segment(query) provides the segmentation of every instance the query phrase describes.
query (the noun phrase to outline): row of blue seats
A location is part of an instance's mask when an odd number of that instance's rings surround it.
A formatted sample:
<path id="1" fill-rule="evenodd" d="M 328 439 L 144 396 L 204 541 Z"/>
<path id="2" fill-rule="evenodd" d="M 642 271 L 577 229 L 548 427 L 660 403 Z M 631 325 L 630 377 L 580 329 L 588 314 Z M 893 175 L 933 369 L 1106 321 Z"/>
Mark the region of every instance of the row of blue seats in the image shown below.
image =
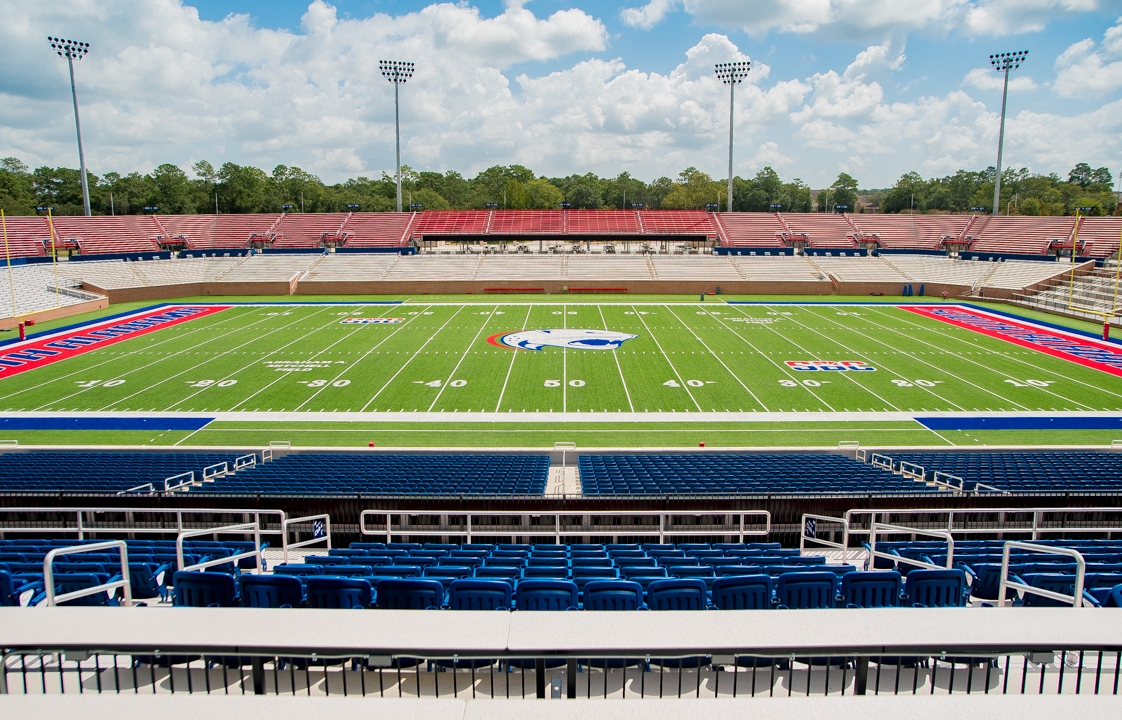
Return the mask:
<path id="1" fill-rule="evenodd" d="M 164 478 L 195 470 L 197 479 L 201 479 L 204 468 L 225 461 L 232 470 L 237 455 L 208 453 L 5 453 L 4 462 L 0 464 L 0 492 L 29 492 L 58 491 L 103 493 L 120 491 L 146 483 L 158 484 L 162 490 Z"/>
<path id="2" fill-rule="evenodd" d="M 1057 453 L 1053 452 L 983 453 L 893 453 L 889 455 L 895 462 L 906 462 L 921 466 L 930 474 L 937 471 L 963 478 L 970 487 L 982 483 L 1012 492 L 1057 492 L 1122 491 L 1122 456 L 1116 453 L 1096 452 Z"/>

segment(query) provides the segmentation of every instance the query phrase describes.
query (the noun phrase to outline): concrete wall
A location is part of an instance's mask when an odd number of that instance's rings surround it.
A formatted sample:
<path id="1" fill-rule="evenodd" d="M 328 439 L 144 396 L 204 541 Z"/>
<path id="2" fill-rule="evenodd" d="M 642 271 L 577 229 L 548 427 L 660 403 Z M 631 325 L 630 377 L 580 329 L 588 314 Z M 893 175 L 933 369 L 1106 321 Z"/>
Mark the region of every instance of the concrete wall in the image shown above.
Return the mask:
<path id="1" fill-rule="evenodd" d="M 111 304 L 133 302 L 165 300 L 186 297 L 214 295 L 214 296 L 291 295 L 289 282 L 202 282 L 114 289 L 103 289 L 87 282 L 83 282 L 83 288 L 91 292 L 107 295 Z"/>
<path id="2" fill-rule="evenodd" d="M 0 319 L 0 329 L 12 329 L 17 327 L 20 321 L 29 319 L 39 322 L 69 317 L 110 307 L 111 300 L 106 298 L 99 299 L 30 314 L 14 318 L 6 318 Z M 102 295 L 102 291 L 94 291 Z"/>
<path id="3" fill-rule="evenodd" d="M 784 294 L 829 295 L 834 293 L 831 283 L 824 281 L 792 282 L 718 281 L 618 280 L 606 279 L 601 281 L 589 280 L 450 281 L 417 281 L 413 282 L 349 281 L 344 282 L 304 281 L 297 286 L 295 295 L 320 295 L 329 294 L 352 295 L 393 294 L 448 294 L 483 293 L 488 289 L 539 288 L 550 294 L 562 293 L 564 288 L 626 288 L 629 294 L 688 294 L 715 293 L 720 286 L 722 294 Z M 897 286 L 895 295 L 901 291 Z"/>

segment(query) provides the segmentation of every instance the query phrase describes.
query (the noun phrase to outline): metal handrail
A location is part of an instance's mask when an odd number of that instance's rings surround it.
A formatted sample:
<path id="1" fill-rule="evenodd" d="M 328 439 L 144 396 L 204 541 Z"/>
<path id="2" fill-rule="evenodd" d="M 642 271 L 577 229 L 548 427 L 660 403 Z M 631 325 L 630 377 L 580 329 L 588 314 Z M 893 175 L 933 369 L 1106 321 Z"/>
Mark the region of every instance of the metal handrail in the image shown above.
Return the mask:
<path id="1" fill-rule="evenodd" d="M 115 540 L 53 549 L 44 557 L 44 582 L 46 597 L 40 604 L 49 607 L 55 606 L 59 603 L 121 588 L 123 592 L 124 606 L 130 607 L 132 603 L 131 582 L 128 565 L 127 544 L 122 540 Z M 112 582 L 55 596 L 53 577 L 53 564 L 55 557 L 110 549 L 117 548 L 120 554 L 121 570 L 121 580 Z"/>
<path id="2" fill-rule="evenodd" d="M 873 466 L 890 471 L 894 471 L 895 463 L 894 459 L 892 457 L 878 453 L 873 453 L 870 457 L 870 462 Z"/>
<path id="3" fill-rule="evenodd" d="M 1074 527 L 1042 527 L 1044 516 L 1054 513 L 1066 514 L 1104 512 L 1117 513 L 1122 512 L 1122 507 L 1078 507 L 1056 508 L 1007 507 L 999 508 L 879 509 L 853 509 L 846 511 L 845 517 L 850 526 L 850 535 L 870 535 L 871 529 L 862 529 L 856 521 L 859 516 L 869 516 L 872 521 L 878 516 L 907 515 L 920 514 L 930 516 L 946 515 L 946 531 L 958 535 L 1011 533 L 1032 533 L 1032 540 L 1038 540 L 1041 534 L 1122 532 L 1122 520 L 1116 526 Z M 955 527 L 956 517 L 966 515 L 1000 515 L 1007 514 L 1033 514 L 1032 526 L 1022 527 Z M 919 528 L 909 528 L 909 532 L 913 531 L 920 532 Z"/>
<path id="4" fill-rule="evenodd" d="M 195 471 L 189 471 L 169 477 L 164 480 L 164 492 L 173 492 L 181 488 L 193 485 L 195 481 Z M 173 485 L 169 485 L 172 481 L 184 477 L 189 477 L 189 480 Z"/>
<path id="5" fill-rule="evenodd" d="M 820 515 L 804 513 L 802 517 L 800 537 L 800 555 L 805 549 L 805 544 L 807 540 L 815 543 L 842 550 L 842 563 L 846 564 L 848 559 L 849 524 L 846 519 Z M 825 521 L 842 525 L 842 541 L 838 543 L 833 541 L 807 536 L 807 519 L 812 519 L 816 521 Z"/>
<path id="6" fill-rule="evenodd" d="M 256 467 L 257 455 L 253 453 L 234 458 L 234 470 L 235 474 L 239 470 L 247 468 L 252 468 Z"/>
<path id="7" fill-rule="evenodd" d="M 921 482 L 926 482 L 926 471 L 924 467 L 914 463 L 902 461 L 899 464 L 900 471 L 904 477 L 908 477 Z"/>
<path id="8" fill-rule="evenodd" d="M 289 561 L 288 550 L 308 546 L 326 540 L 327 544 L 326 549 L 330 551 L 332 547 L 331 540 L 331 521 L 330 514 L 320 514 L 288 519 L 282 521 L 282 539 L 283 561 L 286 565 Z M 293 524 L 317 520 L 318 519 L 325 519 L 325 535 L 294 543 L 288 543 L 288 527 Z"/>
<path id="9" fill-rule="evenodd" d="M 658 530 L 622 530 L 626 534 L 658 535 L 661 541 L 667 536 L 696 536 L 722 534 L 737 534 L 742 542 L 746 536 L 767 536 L 772 530 L 771 512 L 764 510 L 740 511 L 634 511 L 630 512 L 608 511 L 540 512 L 510 511 L 453 511 L 365 510 L 360 515 L 359 530 L 362 535 L 383 535 L 388 539 L 395 535 L 428 536 L 465 536 L 470 540 L 474 534 L 492 537 L 555 537 L 555 544 L 561 544 L 561 535 L 585 537 L 622 534 L 610 527 L 588 530 L 563 528 L 560 518 L 579 516 L 608 517 L 659 517 Z M 739 517 L 739 530 L 683 530 L 667 529 L 667 518 L 672 517 L 713 515 Z M 439 528 L 434 530 L 421 527 L 399 528 L 395 531 L 391 521 L 393 515 L 410 516 L 453 516 L 466 518 L 462 529 Z M 473 518 L 510 517 L 523 517 L 529 515 L 540 518 L 553 518 L 552 526 L 543 523 L 539 529 L 525 528 L 506 529 L 490 527 L 480 531 L 473 530 Z M 368 530 L 366 517 L 384 517 L 386 530 Z M 747 517 L 765 517 L 766 523 L 763 530 L 746 528 L 745 521 Z"/>
<path id="10" fill-rule="evenodd" d="M 230 563 L 248 557 L 256 557 L 257 571 L 261 572 L 263 567 L 259 525 L 256 521 L 251 523 L 245 523 L 208 529 L 185 531 L 178 534 L 176 541 L 177 565 L 178 571 L 190 571 L 204 569 L 208 567 Z M 244 531 L 253 530 L 254 536 L 254 550 L 187 566 L 184 557 L 183 543 L 185 538 L 206 535 Z"/>
<path id="11" fill-rule="evenodd" d="M 262 535 L 279 535 L 287 514 L 281 510 L 209 508 L 184 509 L 113 507 L 87 507 L 71 508 L 49 507 L 0 507 L 0 513 L 47 513 L 53 516 L 47 525 L 37 526 L 11 527 L 0 524 L 0 532 L 14 534 L 49 533 L 53 534 L 75 532 L 78 540 L 85 540 L 87 534 L 107 533 L 120 534 L 128 533 L 145 534 L 158 534 L 179 533 L 191 528 L 184 526 L 184 515 L 231 515 L 252 516 L 259 526 L 263 517 L 276 517 L 277 529 L 260 529 Z M 88 526 L 84 516 L 89 513 L 116 513 L 146 516 L 175 515 L 174 526 L 153 527 L 137 524 L 119 525 L 104 528 Z M 73 512 L 76 521 L 72 527 L 59 526 L 57 516 Z"/>
<path id="12" fill-rule="evenodd" d="M 132 488 L 117 492 L 115 496 L 121 496 L 142 489 L 147 488 L 150 494 L 156 494 L 156 489 L 153 483 L 146 483 Z"/>
<path id="13" fill-rule="evenodd" d="M 907 563 L 934 569 L 953 569 L 954 541 L 950 532 L 933 530 L 921 530 L 914 528 L 874 522 L 872 524 L 869 548 L 870 568 L 875 569 L 875 557 L 882 557 L 897 562 L 902 561 Z M 876 551 L 876 535 L 879 529 L 893 533 L 904 533 L 925 535 L 945 539 L 948 546 L 946 562 L 944 566 L 882 552 Z"/>
<path id="14" fill-rule="evenodd" d="M 938 486 L 944 486 L 954 490 L 965 491 L 965 482 L 964 478 L 939 471 L 935 471 L 931 480 Z M 949 480 L 957 480 L 958 484 L 956 485 Z M 948 480 L 940 480 L 940 478 L 947 478 Z"/>
<path id="15" fill-rule="evenodd" d="M 1064 602 L 1071 602 L 1074 608 L 1082 608 L 1086 565 L 1083 555 L 1074 549 L 1047 546 L 1031 543 L 1009 541 L 1004 544 L 998 598 L 998 607 L 1005 607 L 1006 588 L 1013 588 L 1022 594 L 1026 592 Z M 1077 566 L 1072 597 L 1022 583 L 1008 580 L 1010 552 L 1013 548 L 1028 550 L 1035 552 L 1068 556 L 1074 557 Z"/>
<path id="16" fill-rule="evenodd" d="M 213 479 L 223 476 L 229 473 L 229 467 L 227 462 L 223 461 L 203 468 L 202 473 L 202 478 L 203 482 L 213 481 Z M 207 473 L 212 470 L 214 470 L 214 472 Z M 217 470 L 217 468 L 221 468 L 221 470 Z"/>

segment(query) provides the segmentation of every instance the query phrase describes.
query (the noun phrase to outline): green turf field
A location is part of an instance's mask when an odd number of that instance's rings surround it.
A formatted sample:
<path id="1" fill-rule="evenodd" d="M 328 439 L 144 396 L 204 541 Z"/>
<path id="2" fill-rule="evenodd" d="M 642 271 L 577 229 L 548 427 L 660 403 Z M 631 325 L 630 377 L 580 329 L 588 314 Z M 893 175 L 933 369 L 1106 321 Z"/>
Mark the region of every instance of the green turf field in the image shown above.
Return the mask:
<path id="1" fill-rule="evenodd" d="M 602 446 L 720 446 L 827 445 L 847 438 L 909 445 L 970 444 L 987 435 L 933 433 L 911 419 L 870 417 L 867 413 L 1122 411 L 1122 377 L 907 311 L 888 303 L 792 304 L 780 301 L 741 305 L 682 298 L 543 298 L 431 297 L 396 305 L 345 304 L 237 305 L 205 316 L 0 379 L 0 412 L 221 414 L 201 431 L 70 433 L 48 430 L 22 432 L 20 443 L 194 444 L 254 445 L 278 438 L 309 445 L 538 446 L 562 440 Z M 603 331 L 635 336 L 615 345 L 577 349 L 548 346 L 533 351 L 502 346 L 502 336 L 524 330 Z M 850 363 L 847 370 L 798 370 L 806 362 Z M 393 318 L 390 324 L 353 324 L 371 318 Z M 1009 439 L 1033 435 L 1009 430 Z"/>

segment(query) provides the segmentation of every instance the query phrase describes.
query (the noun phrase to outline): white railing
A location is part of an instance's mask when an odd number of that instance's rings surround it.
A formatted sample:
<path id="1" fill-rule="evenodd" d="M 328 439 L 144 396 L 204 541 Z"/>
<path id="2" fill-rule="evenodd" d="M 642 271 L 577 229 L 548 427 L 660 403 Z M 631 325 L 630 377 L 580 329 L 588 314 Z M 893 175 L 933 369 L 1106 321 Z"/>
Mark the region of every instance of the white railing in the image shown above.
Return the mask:
<path id="1" fill-rule="evenodd" d="M 1086 564 L 1082 554 L 1073 549 L 1040 545 L 1032 543 L 1009 541 L 1004 544 L 998 598 L 998 607 L 1004 607 L 1007 587 L 1016 590 L 1021 594 L 1029 593 L 1072 604 L 1075 609 L 1083 606 L 1083 594 L 1086 569 Z M 1028 550 L 1034 552 L 1074 557 L 1077 566 L 1072 596 L 1034 587 L 1021 582 L 1010 581 L 1008 577 L 1010 553 L 1013 548 Z"/>
<path id="2" fill-rule="evenodd" d="M 216 479 L 224 476 L 230 472 L 229 467 L 227 462 L 223 461 L 203 468 L 202 473 L 202 478 L 203 482 L 212 482 Z"/>
<path id="3" fill-rule="evenodd" d="M 715 535 L 737 535 L 742 543 L 745 537 L 769 535 L 771 531 L 771 513 L 764 510 L 732 512 L 723 510 L 707 511 L 640 511 L 630 512 L 608 511 L 545 512 L 523 511 L 452 511 L 364 510 L 360 516 L 359 530 L 362 535 L 382 535 L 389 541 L 395 536 L 464 536 L 470 542 L 473 536 L 498 537 L 553 537 L 556 544 L 562 544 L 562 536 L 592 537 L 597 536 L 658 536 L 661 543 L 666 537 L 681 537 Z M 562 518 L 618 518 L 622 520 L 643 517 L 658 517 L 658 526 L 614 524 L 588 525 L 564 524 Z M 463 523 L 440 525 L 393 525 L 393 516 L 409 517 L 440 516 L 464 518 Z M 739 519 L 719 526 L 684 526 L 680 528 L 673 523 L 674 517 L 720 516 Z M 481 528 L 476 518 L 488 518 L 517 517 L 539 519 L 539 524 L 526 523 L 522 525 L 485 523 Z M 384 529 L 370 529 L 367 518 L 382 517 Z M 764 518 L 763 528 L 747 526 L 746 519 L 752 517 Z"/>
<path id="4" fill-rule="evenodd" d="M 44 586 L 46 597 L 40 604 L 49 607 L 55 606 L 63 602 L 104 592 L 112 592 L 121 587 L 124 607 L 131 607 L 132 597 L 126 543 L 122 539 L 54 549 L 47 553 L 44 559 Z M 59 595 L 55 594 L 53 563 L 56 557 L 111 549 L 119 550 L 121 570 L 121 580 L 107 583 Z"/>
<path id="5" fill-rule="evenodd" d="M 913 509 L 851 509 L 843 515 L 848 522 L 850 535 L 868 535 L 872 532 L 859 519 L 866 518 L 869 523 L 894 516 L 945 516 L 945 521 L 926 520 L 922 527 L 909 527 L 909 532 L 927 529 L 942 529 L 955 535 L 988 534 L 1031 534 L 1031 539 L 1038 540 L 1041 534 L 1102 533 L 1122 532 L 1122 507 L 1019 508 L 1001 508 Z M 1083 526 L 1064 524 L 1046 526 L 1048 516 L 1059 514 L 1070 515 L 1085 513 L 1114 513 L 1120 517 L 1114 525 Z M 1006 515 L 1027 515 L 1032 513 L 1032 522 L 1007 524 Z M 996 516 L 996 521 L 985 522 L 978 516 Z"/>
<path id="6" fill-rule="evenodd" d="M 858 448 L 855 452 L 855 460 L 863 463 L 867 462 L 869 454 L 868 450 Z"/>
<path id="7" fill-rule="evenodd" d="M 899 464 L 899 469 L 903 477 L 909 478 L 921 482 L 926 482 L 926 472 L 925 468 L 914 463 L 902 461 Z"/>
<path id="8" fill-rule="evenodd" d="M 121 496 L 140 490 L 147 489 L 149 494 L 156 494 L 156 489 L 154 483 L 146 483 L 132 488 L 117 492 L 115 496 Z"/>
<path id="9" fill-rule="evenodd" d="M 842 550 L 842 564 L 848 563 L 849 525 L 847 519 L 811 514 L 802 514 L 802 528 L 800 536 L 800 556 L 805 550 L 807 540 L 818 544 Z M 823 521 L 833 524 L 842 525 L 842 539 L 840 543 L 830 540 L 825 540 L 817 537 L 818 532 L 817 523 Z M 814 521 L 812 526 L 807 520 Z"/>
<path id="10" fill-rule="evenodd" d="M 195 482 L 195 471 L 190 471 L 169 477 L 164 480 L 164 492 L 174 492 L 180 489 L 193 486 Z M 188 479 L 178 483 L 173 482 L 186 477 Z"/>
<path id="11" fill-rule="evenodd" d="M 243 558 L 256 557 L 256 570 L 260 573 L 263 568 L 260 537 L 260 529 L 257 522 L 252 522 L 206 529 L 184 531 L 178 534 L 176 541 L 177 567 L 178 571 L 184 571 L 205 570 L 205 568 L 230 563 L 235 563 Z M 245 532 L 252 530 L 254 538 L 254 550 L 206 561 L 191 565 L 186 565 L 185 561 L 183 543 L 186 538 L 206 535 Z"/>
<path id="12" fill-rule="evenodd" d="M 257 467 L 257 455 L 252 453 L 238 457 L 234 461 L 234 472 L 244 469 Z"/>
<path id="13" fill-rule="evenodd" d="M 932 477 L 932 481 L 938 486 L 962 492 L 965 488 L 965 481 L 963 478 L 939 471 L 935 471 Z"/>
<path id="14" fill-rule="evenodd" d="M 891 472 L 894 471 L 894 460 L 889 456 L 877 453 L 873 453 L 869 458 L 872 466 L 887 470 Z"/>
<path id="15" fill-rule="evenodd" d="M 870 569 L 875 569 L 875 558 L 880 557 L 892 560 L 894 562 L 903 562 L 933 569 L 953 569 L 954 541 L 950 532 L 935 530 L 920 530 L 908 527 L 873 522 L 871 530 L 869 547 Z M 915 559 L 907 558 L 876 550 L 877 532 L 896 534 L 902 533 L 923 535 L 943 539 L 947 544 L 947 556 L 945 565 L 938 565 Z"/>
<path id="16" fill-rule="evenodd" d="M 282 521 L 282 530 L 281 535 L 282 539 L 283 561 L 286 565 L 289 561 L 289 550 L 308 546 L 319 542 L 326 541 L 326 550 L 332 549 L 331 535 L 331 521 L 329 513 L 288 519 Z M 289 541 L 289 528 L 294 524 L 313 522 L 313 537 L 307 540 L 291 543 Z M 324 520 L 324 534 L 316 536 L 314 523 L 318 520 Z"/>
<path id="17" fill-rule="evenodd" d="M 90 507 L 70 508 L 48 507 L 17 507 L 12 508 L 0 508 L 0 515 L 11 513 L 23 515 L 40 514 L 46 516 L 42 521 L 24 520 L 28 524 L 8 526 L 0 522 L 0 535 L 12 534 L 75 533 L 78 540 L 85 540 L 88 535 L 111 533 L 116 535 L 127 534 L 176 534 L 189 530 L 201 530 L 206 533 L 213 532 L 217 529 L 192 520 L 192 516 L 231 516 L 252 517 L 255 524 L 260 528 L 266 520 L 277 529 L 260 529 L 260 535 L 280 535 L 286 515 L 282 510 L 230 509 L 203 508 L 182 510 L 120 507 Z M 124 522 L 114 521 L 99 526 L 97 516 L 106 514 L 124 515 Z M 165 524 L 161 520 L 174 515 L 174 522 Z M 74 522 L 68 522 L 65 516 L 71 516 Z M 59 516 L 64 518 L 60 523 Z"/>
<path id="18" fill-rule="evenodd" d="M 20 441 L 12 439 L 14 440 L 0 440 L 0 446 L 18 446 Z"/>

